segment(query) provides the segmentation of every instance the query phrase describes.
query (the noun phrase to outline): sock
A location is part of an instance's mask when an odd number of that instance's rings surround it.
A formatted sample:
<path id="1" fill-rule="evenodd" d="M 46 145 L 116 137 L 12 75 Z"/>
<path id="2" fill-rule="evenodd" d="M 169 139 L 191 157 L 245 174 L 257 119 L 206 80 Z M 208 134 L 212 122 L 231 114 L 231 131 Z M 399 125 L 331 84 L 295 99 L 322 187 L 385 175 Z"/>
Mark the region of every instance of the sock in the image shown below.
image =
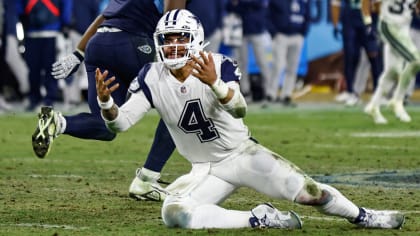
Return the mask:
<path id="1" fill-rule="evenodd" d="M 86 139 L 91 139 L 105 141 L 109 141 L 113 140 L 116 136 L 116 134 L 108 130 L 104 122 L 100 116 L 96 116 L 90 113 L 80 113 L 73 116 L 65 116 L 66 122 L 66 128 L 63 133 L 79 138 Z"/>
<path id="2" fill-rule="evenodd" d="M 343 217 L 347 219 L 352 222 L 358 217 L 360 210 L 359 212 L 359 207 L 345 197 L 336 189 L 331 186 L 324 184 L 320 184 L 320 187 L 324 190 L 328 191 L 332 196 L 332 199 L 327 203 L 321 206 L 318 206 L 317 209 L 321 212 L 325 214 Z"/>
<path id="3" fill-rule="evenodd" d="M 166 126 L 162 120 L 160 120 L 157 128 L 155 133 L 155 137 L 150 151 L 146 161 L 143 168 L 157 172 L 161 172 L 161 171 L 174 150 L 175 149 L 175 145 Z"/>
<path id="4" fill-rule="evenodd" d="M 160 173 L 158 172 L 153 171 L 143 167 L 137 174 L 137 177 L 143 181 L 157 181 L 160 177 Z"/>
<path id="5" fill-rule="evenodd" d="M 58 130 L 58 134 L 63 134 L 65 132 L 67 124 L 67 122 L 64 116 L 60 113 L 58 115 L 58 121 L 60 124 L 60 130 Z"/>

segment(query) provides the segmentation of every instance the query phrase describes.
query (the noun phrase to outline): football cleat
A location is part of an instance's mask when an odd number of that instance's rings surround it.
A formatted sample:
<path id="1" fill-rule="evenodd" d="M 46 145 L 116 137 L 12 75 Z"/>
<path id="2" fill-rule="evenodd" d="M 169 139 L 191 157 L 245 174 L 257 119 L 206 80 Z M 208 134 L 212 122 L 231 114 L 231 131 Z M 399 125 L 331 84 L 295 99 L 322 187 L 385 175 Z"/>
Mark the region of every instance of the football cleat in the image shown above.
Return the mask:
<path id="1" fill-rule="evenodd" d="M 403 102 L 399 102 L 392 100 L 391 100 L 389 104 L 389 105 L 392 109 L 393 110 L 396 117 L 402 122 L 411 122 L 411 118 L 407 112 L 406 111 L 404 107 Z"/>
<path id="2" fill-rule="evenodd" d="M 350 107 L 358 105 L 360 103 L 360 99 L 359 96 L 353 93 L 351 93 L 347 99 L 346 99 L 344 103 L 345 103 L 345 105 Z"/>
<path id="3" fill-rule="evenodd" d="M 0 95 L 0 111 L 2 110 L 7 111 L 11 111 L 13 108 L 11 104 L 6 101 L 3 97 L 3 96 Z"/>
<path id="4" fill-rule="evenodd" d="M 151 171 L 144 168 L 140 169 L 139 167 L 136 172 L 136 176 L 133 180 L 129 188 L 129 197 L 133 198 L 137 200 L 161 201 L 165 199 L 168 193 L 158 182 L 159 177 L 160 179 L 160 174 L 157 172 Z"/>
<path id="5" fill-rule="evenodd" d="M 46 106 L 45 107 L 41 107 L 41 111 L 38 115 L 39 119 L 37 128 L 32 136 L 32 146 L 35 153 L 39 158 L 44 158 L 49 152 L 51 148 L 53 140 L 58 136 L 61 126 L 59 120 L 59 116 L 62 114 L 54 111 L 52 107 Z"/>
<path id="6" fill-rule="evenodd" d="M 382 211 L 363 208 L 360 208 L 360 212 L 359 215 L 353 223 L 361 227 L 368 228 L 394 229 L 400 229 L 404 223 L 406 217 L 401 213 L 397 211 L 381 210 Z"/>
<path id="7" fill-rule="evenodd" d="M 373 106 L 372 104 L 368 104 L 364 109 L 364 113 L 372 117 L 375 124 L 387 124 L 388 122 L 384 116 L 382 114 L 379 108 L 379 106 Z"/>
<path id="8" fill-rule="evenodd" d="M 336 102 L 343 102 L 347 101 L 350 96 L 350 93 L 349 93 L 345 91 L 341 93 L 336 96 L 335 99 Z"/>
<path id="9" fill-rule="evenodd" d="M 252 217 L 249 218 L 249 222 L 253 228 L 257 227 L 262 228 L 273 228 L 294 229 L 302 229 L 302 222 L 299 216 L 295 212 L 291 211 L 280 211 L 275 208 L 269 203 L 265 203 L 259 205 L 251 210 Z"/>

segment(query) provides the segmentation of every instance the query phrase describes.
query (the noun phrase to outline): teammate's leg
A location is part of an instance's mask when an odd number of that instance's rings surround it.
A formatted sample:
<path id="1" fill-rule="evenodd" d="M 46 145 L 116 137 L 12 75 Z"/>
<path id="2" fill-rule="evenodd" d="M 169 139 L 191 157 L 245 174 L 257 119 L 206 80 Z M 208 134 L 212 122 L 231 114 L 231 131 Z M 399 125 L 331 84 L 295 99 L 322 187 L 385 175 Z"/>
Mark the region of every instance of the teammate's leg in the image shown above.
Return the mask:
<path id="1" fill-rule="evenodd" d="M 291 102 L 292 95 L 296 84 L 297 75 L 297 71 L 299 64 L 300 57 L 304 41 L 303 36 L 299 35 L 291 36 L 290 35 L 289 40 L 290 40 L 286 60 L 287 60 L 286 64 L 285 73 L 282 90 L 280 98 L 284 105 L 289 106 L 295 105 Z"/>
<path id="2" fill-rule="evenodd" d="M 416 74 L 420 69 L 420 53 L 411 39 L 407 28 L 401 28 L 398 26 L 385 24 L 381 24 L 381 29 L 384 34 L 389 42 L 392 48 L 397 52 L 399 56 L 405 60 L 406 64 L 400 75 L 397 87 L 394 92 L 393 97 L 390 102 L 390 106 L 391 106 L 396 116 L 400 121 L 405 122 L 410 122 L 411 118 L 405 110 L 403 105 L 404 97 L 407 91 L 410 81 L 414 79 Z"/>
<path id="3" fill-rule="evenodd" d="M 144 166 L 136 171 L 136 175 L 131 184 L 129 188 L 129 196 L 136 199 L 141 200 L 152 200 L 159 201 L 165 199 L 166 195 L 166 191 L 159 185 L 158 181 L 160 177 L 160 173 L 173 152 L 175 148 L 175 145 L 164 122 L 160 120 L 156 130 L 153 142 L 145 163 Z"/>
<path id="4" fill-rule="evenodd" d="M 153 141 L 151 149 L 149 153 L 146 161 L 144 167 L 150 170 L 157 172 L 161 172 L 162 169 L 166 162 L 172 154 L 175 149 L 175 145 L 165 124 L 161 119 L 155 132 L 155 137 Z"/>
<path id="5" fill-rule="evenodd" d="M 376 124 L 385 124 L 388 122 L 385 118 L 380 111 L 381 102 L 386 95 L 391 90 L 395 83 L 398 79 L 399 74 L 402 69 L 403 65 L 403 61 L 398 55 L 391 47 L 388 43 L 385 43 L 383 48 L 384 58 L 384 68 L 382 73 L 379 78 L 378 85 L 376 89 L 369 102 L 364 109 L 365 113 L 371 116 Z"/>
<path id="6" fill-rule="evenodd" d="M 272 43 L 272 49 L 273 63 L 271 69 L 270 77 L 270 81 L 267 83 L 266 92 L 267 99 L 272 99 L 272 101 L 276 101 L 277 97 L 281 72 L 284 68 L 286 63 L 286 59 L 288 46 L 288 38 L 284 34 L 278 33 L 274 37 Z"/>

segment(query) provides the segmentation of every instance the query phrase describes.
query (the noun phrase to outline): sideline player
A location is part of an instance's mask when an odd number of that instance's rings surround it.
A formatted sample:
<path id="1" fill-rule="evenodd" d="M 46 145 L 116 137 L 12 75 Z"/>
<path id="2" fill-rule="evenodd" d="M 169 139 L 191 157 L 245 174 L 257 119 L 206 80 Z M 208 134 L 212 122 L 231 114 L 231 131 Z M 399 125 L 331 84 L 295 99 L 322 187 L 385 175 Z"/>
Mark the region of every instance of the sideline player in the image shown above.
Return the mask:
<path id="1" fill-rule="evenodd" d="M 346 91 L 338 95 L 335 100 L 339 102 L 344 102 L 346 106 L 354 106 L 360 103 L 360 94 L 357 94 L 354 85 L 355 77 L 360 56 L 360 49 L 363 48 L 367 54 L 371 67 L 372 77 L 375 85 L 382 70 L 380 54 L 380 48 L 375 27 L 371 27 L 376 24 L 375 17 L 371 17 L 370 22 L 365 22 L 361 10 L 361 0 L 331 0 L 331 11 L 334 28 L 334 35 L 337 39 L 339 34 L 338 25 L 339 20 L 341 20 L 342 26 L 342 34 L 344 57 L 344 73 L 346 81 Z"/>
<path id="2" fill-rule="evenodd" d="M 32 137 L 32 143 L 35 154 L 41 158 L 48 154 L 54 139 L 61 134 L 67 134 L 78 138 L 111 141 L 117 135 L 107 129 L 101 117 L 99 108 L 96 101 L 95 74 L 95 68 L 108 68 L 110 75 L 115 75 L 121 89 L 114 94 L 115 102 L 120 105 L 125 102 L 127 95 L 127 90 L 130 83 L 144 64 L 155 60 L 155 53 L 152 35 L 159 19 L 166 10 L 185 7 L 185 0 L 162 0 L 158 1 L 150 0 L 127 0 L 123 1 L 111 0 L 102 13 L 87 29 L 73 54 L 61 59 L 53 65 L 53 74 L 56 79 L 65 79 L 77 70 L 79 65 L 84 58 L 88 77 L 88 100 L 90 113 L 81 113 L 70 116 L 63 116 L 60 112 L 54 111 L 52 107 L 43 107 L 39 116 L 38 126 Z M 159 122 L 152 147 L 143 168 L 138 170 L 129 190 L 130 196 L 138 198 L 149 198 L 155 200 L 160 200 L 165 196 L 157 182 L 160 177 L 160 172 L 175 148 L 172 140 L 163 122 Z"/>
<path id="3" fill-rule="evenodd" d="M 420 53 L 413 42 L 410 35 L 410 25 L 413 17 L 413 13 L 418 13 L 420 6 L 420 1 L 416 0 L 408 0 L 404 1 L 394 0 L 381 0 L 380 15 L 378 29 L 384 44 L 384 69 L 379 80 L 378 86 L 364 110 L 365 113 L 371 116 L 376 124 L 385 124 L 389 121 L 381 114 L 380 108 L 381 100 L 384 95 L 390 91 L 397 79 L 398 83 L 389 104 L 398 120 L 402 122 L 410 122 L 411 118 L 404 108 L 404 97 L 410 82 L 415 76 L 420 69 Z M 365 18 L 369 18 L 369 12 L 366 6 L 369 1 L 363 0 L 363 13 Z"/>
<path id="4" fill-rule="evenodd" d="M 166 13 L 159 21 L 154 36 L 156 49 L 161 62 L 150 63 L 144 66 L 130 85 L 131 97 L 120 107 L 114 103 L 111 93 L 116 92 L 120 84 L 115 84 L 116 76 L 107 79 L 110 73 L 96 70 L 96 83 L 99 105 L 107 127 L 117 132 L 126 130 L 140 120 L 150 109 L 155 108 L 165 123 L 179 151 L 192 165 L 191 172 L 179 178 L 166 189 L 171 193 L 165 199 L 162 209 L 162 219 L 168 227 L 197 228 L 237 228 L 248 227 L 301 228 L 302 224 L 298 215 L 291 211 L 280 212 L 270 204 L 262 204 L 249 211 L 226 210 L 218 205 L 239 187 L 249 187 L 276 199 L 284 199 L 301 204 L 314 206 L 320 211 L 329 215 L 340 216 L 361 227 L 370 228 L 400 228 L 404 221 L 404 215 L 396 211 L 380 211 L 360 208 L 345 197 L 336 189 L 328 185 L 318 183 L 289 161 L 259 144 L 249 135 L 249 131 L 242 119 L 246 113 L 247 105 L 238 85 L 241 76 L 238 66 L 234 61 L 220 54 L 203 52 L 204 33 L 199 19 L 187 10 L 177 9 Z"/>

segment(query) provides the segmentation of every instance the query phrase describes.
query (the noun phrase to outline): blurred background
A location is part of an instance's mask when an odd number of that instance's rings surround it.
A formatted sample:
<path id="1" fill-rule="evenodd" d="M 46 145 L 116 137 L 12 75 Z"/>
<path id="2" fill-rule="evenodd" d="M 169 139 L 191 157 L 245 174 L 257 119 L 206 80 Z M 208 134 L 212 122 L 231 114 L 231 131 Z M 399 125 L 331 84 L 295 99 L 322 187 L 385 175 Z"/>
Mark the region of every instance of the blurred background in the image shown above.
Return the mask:
<path id="1" fill-rule="evenodd" d="M 206 31 L 206 39 L 211 42 L 207 50 L 226 54 L 239 61 L 243 75 L 241 88 L 249 103 L 265 101 L 275 102 L 287 106 L 307 100 L 325 100 L 350 106 L 355 106 L 365 103 L 373 92 L 377 82 L 371 72 L 369 61 L 363 48 L 359 44 L 354 44 L 353 54 L 347 57 L 357 57 L 354 74 L 354 84 L 350 84 L 344 72 L 345 53 L 342 46 L 345 41 L 343 24 L 348 10 L 360 11 L 360 0 L 272 0 L 244 1 L 238 0 L 202 1 L 192 0 L 187 7 L 201 19 Z M 24 1 L 8 0 L 0 0 L 1 27 L 0 88 L 0 112 L 21 111 L 35 112 L 39 105 L 29 104 L 28 97 L 32 90 L 39 90 L 42 96 L 48 96 L 50 92 L 54 98 L 51 105 L 62 106 L 65 111 L 70 111 L 86 104 L 87 81 L 83 66 L 70 78 L 58 81 L 58 88 L 31 83 L 30 74 L 36 71 L 40 81 L 47 80 L 52 65 L 44 66 L 40 64 L 48 57 L 46 49 L 35 53 L 27 43 L 33 35 L 30 30 L 25 30 L 29 19 L 25 16 L 27 5 L 39 2 L 35 0 Z M 54 29 L 55 33 L 50 35 L 55 41 L 54 58 L 50 62 L 69 54 L 74 50 L 82 34 L 107 4 L 108 0 L 68 0 L 54 1 L 47 1 L 64 7 L 60 12 L 60 22 Z M 406 104 L 415 105 L 420 99 L 416 92 L 419 85 L 419 74 L 406 94 Z M 415 15 L 412 25 L 414 43 L 418 43 L 419 17 Z M 351 86 L 355 91 L 358 101 L 352 102 L 345 98 L 346 89 Z M 332 15 L 334 6 L 341 12 L 338 23 L 334 24 Z M 281 58 L 275 50 L 282 52 L 285 62 Z M 69 9 L 65 8 L 65 2 L 71 3 Z M 297 66 L 293 66 L 294 57 L 297 61 Z M 246 19 L 252 19 L 251 24 Z M 300 42 L 291 45 L 290 42 Z M 381 44 L 378 36 L 377 41 Z"/>

